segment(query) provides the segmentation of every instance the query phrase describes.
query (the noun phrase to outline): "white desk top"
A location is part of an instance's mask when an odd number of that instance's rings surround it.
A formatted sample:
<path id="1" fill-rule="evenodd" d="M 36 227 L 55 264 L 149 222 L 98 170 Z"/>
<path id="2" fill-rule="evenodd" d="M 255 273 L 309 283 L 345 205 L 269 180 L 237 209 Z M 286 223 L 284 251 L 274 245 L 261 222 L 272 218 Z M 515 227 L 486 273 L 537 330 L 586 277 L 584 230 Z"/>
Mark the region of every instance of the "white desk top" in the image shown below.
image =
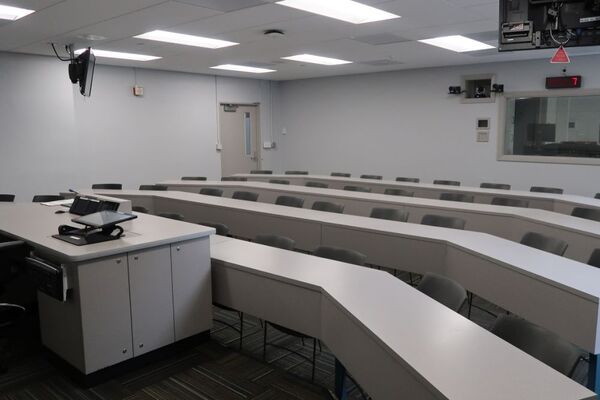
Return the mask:
<path id="1" fill-rule="evenodd" d="M 444 399 L 469 400 L 494 399 L 542 399 L 546 400 L 589 399 L 596 398 L 595 394 L 500 339 L 463 317 L 386 273 L 308 255 L 272 248 L 234 239 L 220 237 L 211 243 L 211 257 L 248 272 L 320 291 L 337 303 L 390 353 L 407 366 Z"/>
<path id="2" fill-rule="evenodd" d="M 129 252 L 176 242 L 184 241 L 208 236 L 214 233 L 215 229 L 197 225 L 139 213 L 137 219 L 120 224 L 125 230 L 125 235 L 118 240 L 83 246 L 78 246 L 53 238 L 52 235 L 58 233 L 58 226 L 62 224 L 78 226 L 70 220 L 79 216 L 67 213 L 55 214 L 58 209 L 65 209 L 61 207 L 50 207 L 35 203 L 0 203 L 0 232 L 29 243 L 38 249 L 57 256 L 64 262 L 79 262 Z"/>
<path id="3" fill-rule="evenodd" d="M 303 186 L 274 184 L 255 181 L 242 182 L 238 181 L 192 181 L 170 180 L 159 183 L 170 187 L 193 188 L 212 187 L 233 187 L 247 190 L 252 188 L 302 196 L 326 196 L 340 199 L 353 200 L 374 201 L 388 204 L 392 206 L 428 207 L 444 210 L 471 213 L 503 216 L 525 220 L 570 230 L 596 237 L 600 239 L 600 222 L 574 217 L 568 215 L 540 209 L 500 206 L 480 203 L 470 203 L 423 198 L 385 195 L 386 194 L 357 192 L 335 189 L 307 187 Z"/>
<path id="4" fill-rule="evenodd" d="M 335 177 L 324 175 L 271 175 L 249 174 L 236 174 L 235 176 L 245 177 L 250 180 L 281 179 L 301 179 L 303 182 L 311 180 L 337 182 L 342 184 L 362 186 L 379 186 L 387 188 L 393 188 L 395 187 L 411 191 L 411 190 L 424 189 L 437 192 L 455 192 L 469 194 L 504 197 L 517 197 L 526 200 L 544 200 L 559 203 L 565 203 L 573 206 L 577 206 L 593 208 L 600 208 L 600 199 L 589 197 L 565 194 L 558 194 L 542 193 L 514 190 L 509 190 L 489 189 L 476 187 L 460 186 L 440 185 L 425 183 L 402 182 L 396 181 L 353 178 Z"/>
<path id="5" fill-rule="evenodd" d="M 591 267 L 585 264 L 535 249 L 504 239 L 483 233 L 450 229 L 357 216 L 325 212 L 254 202 L 182 192 L 169 191 L 109 190 L 97 190 L 93 192 L 118 197 L 123 196 L 127 198 L 140 197 L 149 197 L 169 199 L 218 207 L 229 208 L 252 213 L 257 213 L 287 218 L 310 221 L 317 223 L 382 233 L 419 240 L 443 242 L 450 246 L 461 248 L 485 258 L 494 260 L 499 266 L 512 269 L 544 281 L 548 284 L 555 286 L 598 303 L 600 296 L 600 269 Z"/>

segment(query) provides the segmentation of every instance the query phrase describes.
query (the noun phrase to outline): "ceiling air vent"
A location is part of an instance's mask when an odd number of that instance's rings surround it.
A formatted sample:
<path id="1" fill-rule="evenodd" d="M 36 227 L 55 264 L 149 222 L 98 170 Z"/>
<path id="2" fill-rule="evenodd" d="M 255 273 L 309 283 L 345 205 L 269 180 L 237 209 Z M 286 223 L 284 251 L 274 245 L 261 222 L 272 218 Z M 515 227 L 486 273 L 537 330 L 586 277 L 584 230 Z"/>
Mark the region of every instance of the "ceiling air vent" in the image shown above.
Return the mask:
<path id="1" fill-rule="evenodd" d="M 409 42 L 410 40 L 391 33 L 382 33 L 378 34 L 375 34 L 360 36 L 350 38 L 355 41 L 372 45 L 383 45 L 394 44 L 398 43 Z"/>

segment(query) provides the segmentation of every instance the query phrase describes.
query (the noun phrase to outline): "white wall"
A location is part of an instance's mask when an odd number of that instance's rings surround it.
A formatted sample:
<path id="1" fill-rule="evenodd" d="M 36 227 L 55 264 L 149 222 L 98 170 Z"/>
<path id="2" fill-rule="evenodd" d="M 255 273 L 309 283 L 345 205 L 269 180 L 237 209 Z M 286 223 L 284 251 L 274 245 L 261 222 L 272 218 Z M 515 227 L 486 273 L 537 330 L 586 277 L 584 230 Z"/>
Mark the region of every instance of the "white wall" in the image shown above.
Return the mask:
<path id="1" fill-rule="evenodd" d="M 130 188 L 184 175 L 202 175 L 215 178 L 220 176 L 220 154 L 216 151 L 217 135 L 217 102 L 261 103 L 261 124 L 263 137 L 271 137 L 269 82 L 159 71 L 97 65 L 91 98 L 83 98 L 68 80 L 67 65 L 53 58 L 0 53 L 0 193 L 17 193 L 17 200 L 28 202 L 34 193 L 55 193 L 70 188 L 83 188 L 97 182 L 119 182 Z M 135 98 L 130 89 L 135 82 L 145 88 L 144 98 Z M 270 153 L 266 150 L 263 155 L 268 160 Z"/>
<path id="2" fill-rule="evenodd" d="M 292 81 L 280 83 L 276 135 L 280 151 L 276 156 L 281 169 L 307 169 L 315 173 L 341 172 L 382 174 L 391 179 L 397 176 L 413 176 L 429 182 L 436 178 L 461 180 L 464 185 L 477 185 L 483 181 L 510 182 L 515 189 L 528 189 L 532 184 L 563 187 L 567 192 L 588 195 L 600 192 L 600 166 L 503 162 L 496 161 L 497 148 L 498 104 L 461 104 L 459 98 L 446 95 L 448 86 L 461 84 L 461 75 L 488 73 L 496 73 L 498 83 L 504 83 L 506 92 L 543 90 L 546 76 L 561 74 L 562 66 L 552 65 L 546 60 L 530 61 L 405 71 Z M 584 88 L 600 88 L 600 56 L 576 57 L 568 68 L 569 74 L 582 74 Z M 476 143 L 474 127 L 476 117 L 489 117 L 492 121 L 490 143 Z"/>

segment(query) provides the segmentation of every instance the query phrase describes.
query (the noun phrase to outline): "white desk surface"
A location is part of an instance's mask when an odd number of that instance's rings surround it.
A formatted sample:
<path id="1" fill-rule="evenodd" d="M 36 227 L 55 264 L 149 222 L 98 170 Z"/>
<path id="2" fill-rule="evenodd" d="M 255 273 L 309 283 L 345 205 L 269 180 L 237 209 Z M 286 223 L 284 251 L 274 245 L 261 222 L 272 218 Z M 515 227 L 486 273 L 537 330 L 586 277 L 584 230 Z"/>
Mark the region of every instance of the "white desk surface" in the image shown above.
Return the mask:
<path id="1" fill-rule="evenodd" d="M 443 399 L 469 400 L 494 399 L 542 399 L 546 400 L 589 399 L 597 398 L 594 393 L 538 361 L 461 316 L 386 273 L 298 253 L 281 250 L 229 238 L 219 237 L 211 243 L 211 257 L 233 267 L 272 279 L 279 280 L 320 291 L 338 304 L 367 332 L 411 371 Z"/>
<path id="2" fill-rule="evenodd" d="M 159 183 L 169 187 L 180 188 L 186 192 L 185 188 L 197 188 L 196 193 L 203 187 L 234 187 L 247 190 L 253 188 L 278 192 L 285 194 L 294 193 L 298 195 L 327 196 L 341 199 L 354 200 L 374 201 L 398 206 L 427 207 L 453 211 L 482 214 L 504 216 L 526 220 L 558 227 L 578 232 L 600 238 L 600 222 L 585 219 L 541 209 L 514 207 L 498 206 L 480 203 L 470 203 L 423 198 L 387 195 L 378 193 L 372 193 L 356 192 L 337 189 L 306 187 L 307 186 L 274 184 L 255 181 L 192 181 L 170 180 Z M 598 204 L 600 208 L 600 200 L 596 200 Z"/>
<path id="3" fill-rule="evenodd" d="M 382 253 L 394 252 L 393 247 L 409 244 L 412 239 L 415 243 L 432 242 L 426 249 L 432 249 L 438 243 L 445 256 L 435 262 L 443 264 L 428 267 L 412 260 L 413 266 L 421 268 L 418 272 L 437 269 L 455 276 L 459 268 L 459 275 L 470 281 L 465 287 L 484 298 L 493 299 L 509 310 L 540 324 L 554 331 L 593 354 L 600 353 L 600 338 L 597 334 L 600 314 L 598 310 L 600 295 L 600 269 L 484 233 L 456 230 L 349 215 L 332 213 L 196 194 L 187 192 L 126 190 L 120 191 L 96 190 L 97 193 L 124 197 L 134 201 L 172 203 L 167 206 L 177 211 L 178 203 L 183 207 L 197 206 L 201 208 L 214 207 L 215 211 L 236 212 L 260 218 L 267 217 L 313 225 L 321 231 L 340 229 L 346 233 L 355 232 L 363 235 L 376 234 L 387 243 L 380 249 Z M 511 282 L 528 285 L 535 283 L 535 287 L 552 294 L 557 298 L 547 299 L 556 302 L 558 298 L 570 299 L 568 306 L 561 302 L 564 308 L 556 311 L 561 316 L 551 317 L 541 294 L 521 291 L 515 294 L 506 290 L 499 292 L 497 288 L 506 286 L 505 282 L 498 283 L 481 280 L 471 274 L 467 276 L 462 264 L 466 259 L 474 273 L 479 268 L 477 260 L 481 260 L 481 265 L 486 265 L 483 273 L 501 276 L 510 276 Z M 577 317 L 577 310 L 585 304 L 585 318 Z M 369 248 L 376 249 L 378 243 L 373 243 Z M 531 282 L 518 276 L 529 277 Z M 536 297 L 535 302 L 527 300 Z"/>
<path id="4" fill-rule="evenodd" d="M 441 185 L 425 183 L 401 182 L 397 181 L 354 178 L 335 177 L 324 175 L 278 175 L 242 174 L 236 174 L 234 176 L 245 177 L 249 180 L 262 180 L 277 179 L 300 180 L 303 184 L 307 181 L 324 181 L 335 182 L 339 184 L 363 186 L 375 186 L 388 188 L 399 188 L 411 191 L 421 189 L 432 191 L 437 193 L 446 192 L 453 192 L 479 195 L 505 197 L 515 197 L 527 200 L 543 200 L 558 203 L 566 204 L 572 207 L 579 207 L 600 208 L 600 199 L 589 197 L 566 194 L 558 194 L 542 193 L 514 190 L 509 190 L 489 189 L 476 187 Z M 555 205 L 554 210 L 558 209 Z"/>
<path id="5" fill-rule="evenodd" d="M 57 256 L 64 262 L 79 262 L 147 248 L 209 236 L 215 232 L 214 228 L 205 227 L 194 224 L 143 214 L 139 214 L 137 219 L 120 224 L 125 230 L 124 236 L 117 240 L 83 246 L 77 246 L 52 237 L 58 230 L 58 226 L 62 224 L 78 226 L 70 220 L 79 216 L 67 213 L 55 214 L 57 210 L 67 210 L 62 207 L 50 207 L 37 203 L 0 203 L 0 232 L 31 244 L 38 249 Z"/>

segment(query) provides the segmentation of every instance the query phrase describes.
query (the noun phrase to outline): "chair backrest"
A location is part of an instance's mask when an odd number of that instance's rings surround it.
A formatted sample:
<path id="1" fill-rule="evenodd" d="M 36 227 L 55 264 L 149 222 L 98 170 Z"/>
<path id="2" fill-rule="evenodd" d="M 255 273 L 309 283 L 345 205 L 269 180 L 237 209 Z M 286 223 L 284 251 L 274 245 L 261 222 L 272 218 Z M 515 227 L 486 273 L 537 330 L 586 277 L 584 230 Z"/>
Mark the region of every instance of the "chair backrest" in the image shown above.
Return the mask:
<path id="1" fill-rule="evenodd" d="M 313 211 L 314 210 L 323 211 L 337 213 L 343 213 L 345 206 L 342 204 L 338 204 L 330 202 L 322 201 L 315 201 L 312 206 Z"/>
<path id="2" fill-rule="evenodd" d="M 456 312 L 459 312 L 467 298 L 467 292 L 460 284 L 449 278 L 439 275 L 431 273 L 427 273 L 423 277 L 417 287 L 418 290 L 435 300 Z"/>
<path id="3" fill-rule="evenodd" d="M 292 239 L 284 236 L 276 235 L 258 235 L 255 239 L 256 243 L 268 246 L 282 249 L 287 250 L 294 250 L 295 246 L 295 241 Z"/>
<path id="4" fill-rule="evenodd" d="M 163 191 L 167 191 L 168 189 L 168 187 L 164 185 L 157 184 L 155 185 L 141 185 L 139 186 L 139 190 L 144 190 Z"/>
<path id="5" fill-rule="evenodd" d="M 202 188 L 199 193 L 199 194 L 213 196 L 218 197 L 222 197 L 223 193 L 223 191 L 222 189 L 214 188 Z"/>
<path id="6" fill-rule="evenodd" d="M 480 188 L 498 189 L 503 190 L 510 190 L 512 185 L 500 183 L 489 183 L 485 182 L 480 184 Z"/>
<path id="7" fill-rule="evenodd" d="M 403 177 L 398 177 L 397 176 L 396 181 L 401 182 L 408 182 L 419 183 L 420 181 L 420 179 L 419 178 Z"/>
<path id="8" fill-rule="evenodd" d="M 32 202 L 50 202 L 55 201 L 64 200 L 64 197 L 59 195 L 35 195 L 32 200 Z"/>
<path id="9" fill-rule="evenodd" d="M 452 201 L 463 202 L 473 203 L 474 201 L 474 196 L 472 195 L 460 193 L 441 193 L 440 196 L 440 200 Z"/>
<path id="10" fill-rule="evenodd" d="M 304 185 L 307 187 L 323 188 L 327 188 L 329 187 L 328 184 L 320 182 L 309 181 Z"/>
<path id="11" fill-rule="evenodd" d="M 433 181 L 433 184 L 442 185 L 459 186 L 462 184 L 458 181 L 446 180 L 441 180 L 437 179 Z"/>
<path id="12" fill-rule="evenodd" d="M 339 247 L 329 246 L 319 246 L 313 253 L 315 256 L 348 263 L 357 265 L 362 266 L 366 263 L 366 255 L 356 251 Z"/>
<path id="13" fill-rule="evenodd" d="M 92 189 L 104 189 L 121 190 L 122 188 L 122 184 L 118 183 L 101 183 L 99 184 L 94 184 L 92 185 Z"/>
<path id="14" fill-rule="evenodd" d="M 596 194 L 595 197 L 596 199 L 600 199 L 600 192 Z"/>
<path id="15" fill-rule="evenodd" d="M 259 196 L 259 194 L 254 192 L 242 191 L 235 191 L 232 196 L 232 199 L 244 200 L 249 201 L 257 201 Z"/>
<path id="16" fill-rule="evenodd" d="M 386 208 L 376 207 L 371 210 L 370 217 L 372 218 L 383 219 L 404 222 L 408 221 L 409 214 L 408 212 L 396 209 L 390 208 Z"/>
<path id="17" fill-rule="evenodd" d="M 537 186 L 533 186 L 530 188 L 530 192 L 548 193 L 557 194 L 563 194 L 564 190 L 561 188 L 543 187 Z"/>
<path id="18" fill-rule="evenodd" d="M 211 222 L 200 222 L 199 225 L 201 225 L 215 228 L 217 236 L 218 235 L 226 236 L 230 233 L 230 228 L 226 225 L 221 223 Z"/>
<path id="19" fill-rule="evenodd" d="M 149 212 L 149 211 L 146 207 L 140 206 L 133 206 L 132 209 L 132 211 L 140 213 L 148 214 Z"/>
<path id="20" fill-rule="evenodd" d="M 13 194 L 0 194 L 0 202 L 13 202 L 15 198 L 15 195 Z"/>
<path id="21" fill-rule="evenodd" d="M 246 181 L 248 180 L 247 177 L 240 177 L 234 176 L 230 176 L 228 177 L 223 177 L 222 176 L 221 181 Z"/>
<path id="22" fill-rule="evenodd" d="M 156 214 L 161 217 L 170 219 L 174 220 L 183 221 L 185 220 L 183 215 L 182 214 L 174 213 L 158 213 L 160 214 Z"/>
<path id="23" fill-rule="evenodd" d="M 426 225 L 440 227 L 456 229 L 464 229 L 466 224 L 465 220 L 460 218 L 437 215 L 432 214 L 428 214 L 422 217 L 421 224 Z"/>
<path id="24" fill-rule="evenodd" d="M 600 222 L 600 209 L 594 209 L 582 207 L 575 207 L 572 211 L 571 215 L 577 217 Z"/>
<path id="25" fill-rule="evenodd" d="M 520 199 L 501 197 L 494 197 L 491 202 L 492 205 L 504 206 L 517 207 L 528 208 L 529 206 L 529 201 Z"/>
<path id="26" fill-rule="evenodd" d="M 269 180 L 269 183 L 276 184 L 285 184 L 289 185 L 290 183 L 290 181 L 289 180 L 277 179 L 273 179 Z"/>
<path id="27" fill-rule="evenodd" d="M 184 180 L 191 181 L 189 180 L 198 181 L 206 181 L 207 179 L 207 177 L 199 176 L 184 176 L 180 178 L 182 179 L 180 180 Z"/>
<path id="28" fill-rule="evenodd" d="M 382 180 L 383 178 L 383 176 L 379 175 L 374 175 L 364 174 L 359 177 L 362 179 L 367 179 Z"/>
<path id="29" fill-rule="evenodd" d="M 384 192 L 384 194 L 390 195 L 401 196 L 410 197 L 414 197 L 414 192 L 408 191 L 403 189 L 391 188 L 386 188 Z"/>
<path id="30" fill-rule="evenodd" d="M 252 170 L 251 169 L 250 174 L 273 174 L 273 171 L 271 170 Z"/>
<path id="31" fill-rule="evenodd" d="M 589 265 L 600 268 L 600 248 L 596 248 L 592 253 L 588 262 L 588 266 Z"/>
<path id="32" fill-rule="evenodd" d="M 307 171 L 289 170 L 290 171 L 285 171 L 285 175 L 307 175 L 310 173 Z"/>
<path id="33" fill-rule="evenodd" d="M 351 174 L 349 173 L 336 172 L 332 172 L 331 175 L 331 176 L 336 177 L 351 177 Z"/>
<path id="34" fill-rule="evenodd" d="M 492 333 L 565 375 L 571 377 L 581 357 L 583 352 L 575 346 L 551 332 L 523 319 L 513 315 L 500 315 L 491 330 Z"/>
<path id="35" fill-rule="evenodd" d="M 527 232 L 522 238 L 520 242 L 521 244 L 557 255 L 562 256 L 565 252 L 568 246 L 568 245 L 565 241 L 548 236 L 535 232 Z"/>
<path id="36" fill-rule="evenodd" d="M 283 195 L 279 196 L 278 196 L 275 202 L 276 205 L 288 206 L 291 207 L 302 208 L 304 204 L 304 199 L 302 198 L 292 196 Z"/>
<path id="37" fill-rule="evenodd" d="M 343 190 L 349 191 L 362 192 L 368 193 L 372 192 L 372 189 L 367 187 L 357 186 L 349 185 L 345 185 L 347 186 L 344 186 Z"/>

